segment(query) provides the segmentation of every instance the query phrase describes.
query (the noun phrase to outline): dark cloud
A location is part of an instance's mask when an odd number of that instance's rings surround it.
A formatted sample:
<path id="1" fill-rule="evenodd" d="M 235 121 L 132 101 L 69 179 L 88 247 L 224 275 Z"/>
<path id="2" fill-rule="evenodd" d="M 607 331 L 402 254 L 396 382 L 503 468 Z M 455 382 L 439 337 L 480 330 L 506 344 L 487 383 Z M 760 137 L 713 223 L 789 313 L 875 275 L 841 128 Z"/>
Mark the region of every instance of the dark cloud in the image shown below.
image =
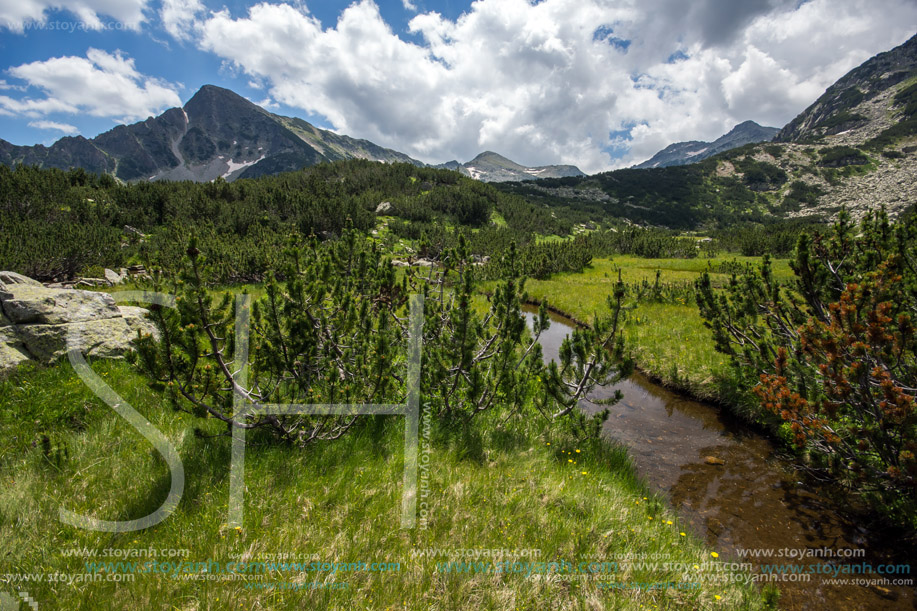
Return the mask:
<path id="1" fill-rule="evenodd" d="M 713 48 L 732 44 L 756 18 L 779 11 L 792 9 L 804 3 L 797 0 L 658 0 L 644 3 L 645 12 L 640 23 L 635 25 L 642 34 L 645 41 L 652 41 L 652 48 L 656 49 L 667 44 L 686 46 L 699 43 L 702 48 Z M 674 52 L 674 47 L 667 54 Z"/>

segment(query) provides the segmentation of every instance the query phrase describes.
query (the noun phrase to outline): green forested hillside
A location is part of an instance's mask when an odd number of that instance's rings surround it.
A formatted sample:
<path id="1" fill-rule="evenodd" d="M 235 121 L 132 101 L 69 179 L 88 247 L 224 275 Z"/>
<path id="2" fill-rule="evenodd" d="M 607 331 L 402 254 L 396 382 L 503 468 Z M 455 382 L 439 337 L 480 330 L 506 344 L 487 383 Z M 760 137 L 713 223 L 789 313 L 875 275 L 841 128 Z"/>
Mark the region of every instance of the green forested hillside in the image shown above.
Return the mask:
<path id="1" fill-rule="evenodd" d="M 224 183 L 165 182 L 120 184 L 109 176 L 91 174 L 79 169 L 66 172 L 23 166 L 0 169 L 0 269 L 14 270 L 42 280 L 65 279 L 100 268 L 142 263 L 173 267 L 181 256 L 189 235 L 196 234 L 217 265 L 221 281 L 259 280 L 292 237 L 339 235 L 347 226 L 369 233 L 376 225 L 377 213 L 396 217 L 391 224 L 390 239 L 424 237 L 440 249 L 456 242 L 456 227 L 469 236 L 473 252 L 482 253 L 515 240 L 521 244 L 533 240 L 535 234 L 568 234 L 575 223 L 589 218 L 589 214 L 560 207 L 553 210 L 531 204 L 450 171 L 421 168 L 408 164 L 384 164 L 358 160 L 321 165 L 288 174 Z M 492 221 L 495 213 L 501 222 Z"/>

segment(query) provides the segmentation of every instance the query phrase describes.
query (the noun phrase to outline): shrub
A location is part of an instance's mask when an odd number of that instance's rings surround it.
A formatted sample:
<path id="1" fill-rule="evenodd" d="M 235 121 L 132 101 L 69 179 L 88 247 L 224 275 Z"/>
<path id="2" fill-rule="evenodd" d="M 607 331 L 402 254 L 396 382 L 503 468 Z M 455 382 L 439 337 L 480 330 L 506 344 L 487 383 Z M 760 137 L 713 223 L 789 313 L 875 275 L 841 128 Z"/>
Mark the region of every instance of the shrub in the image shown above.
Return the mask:
<path id="1" fill-rule="evenodd" d="M 800 236 L 793 268 L 796 275 L 795 287 L 780 286 L 773 277 L 767 257 L 759 270 L 734 275 L 725 293 L 714 294 L 707 273 L 698 281 L 698 303 L 701 314 L 713 331 L 718 350 L 730 355 L 737 370 L 747 376 L 764 409 L 788 424 L 795 444 L 812 456 L 812 468 L 826 472 L 896 518 L 917 525 L 917 408 L 917 336 L 914 325 L 917 314 L 917 221 L 909 218 L 892 227 L 883 211 L 866 217 L 857 231 L 843 210 L 832 232 L 824 236 Z"/>

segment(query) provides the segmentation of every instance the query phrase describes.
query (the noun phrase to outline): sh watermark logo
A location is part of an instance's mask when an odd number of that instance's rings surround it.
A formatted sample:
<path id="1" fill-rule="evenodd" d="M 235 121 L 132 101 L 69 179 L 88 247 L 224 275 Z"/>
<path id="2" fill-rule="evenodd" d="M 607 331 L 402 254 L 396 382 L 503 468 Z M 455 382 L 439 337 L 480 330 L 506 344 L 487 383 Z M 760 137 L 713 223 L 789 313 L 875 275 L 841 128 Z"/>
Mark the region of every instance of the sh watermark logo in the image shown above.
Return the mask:
<path id="1" fill-rule="evenodd" d="M 401 528 L 410 529 L 416 526 L 420 384 L 423 319 L 423 295 L 412 295 L 410 299 L 408 350 L 406 385 L 407 390 L 406 403 L 400 404 L 253 404 L 245 399 L 239 391 L 235 393 L 233 407 L 235 418 L 259 414 L 294 415 L 399 415 L 405 417 L 404 463 Z M 185 479 L 184 467 L 176 450 L 168 438 L 93 372 L 80 350 L 81 324 L 70 325 L 67 339 L 68 357 L 75 371 L 88 387 L 150 442 L 166 461 L 171 473 L 171 485 L 167 498 L 157 510 L 139 519 L 120 521 L 102 520 L 78 514 L 65 508 L 59 509 L 59 519 L 64 523 L 88 530 L 108 532 L 127 532 L 145 529 L 162 522 L 175 511 L 184 491 Z M 245 429 L 234 427 L 232 431 L 228 526 L 241 527 L 243 523 L 243 509 L 245 441 Z M 236 298 L 235 330 L 236 334 L 233 381 L 239 389 L 247 384 L 249 353 L 251 298 L 247 294 Z M 122 291 L 111 294 L 115 301 L 154 304 L 170 308 L 176 308 L 175 296 L 158 292 Z"/>

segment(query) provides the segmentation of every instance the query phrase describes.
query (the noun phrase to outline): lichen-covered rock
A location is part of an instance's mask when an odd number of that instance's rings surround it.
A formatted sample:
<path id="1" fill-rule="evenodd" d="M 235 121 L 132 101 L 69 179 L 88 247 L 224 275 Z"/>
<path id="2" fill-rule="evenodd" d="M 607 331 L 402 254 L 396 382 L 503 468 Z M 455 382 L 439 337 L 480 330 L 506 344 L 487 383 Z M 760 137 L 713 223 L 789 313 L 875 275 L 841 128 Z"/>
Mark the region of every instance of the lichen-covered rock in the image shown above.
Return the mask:
<path id="1" fill-rule="evenodd" d="M 0 288 L 4 285 L 11 285 L 22 284 L 34 286 L 43 286 L 40 282 L 17 273 L 8 271 L 0 271 Z"/>
<path id="2" fill-rule="evenodd" d="M 112 286 L 117 285 L 122 283 L 124 279 L 123 275 L 110 269 L 105 268 L 104 271 L 104 276 L 105 280 L 111 284 Z"/>
<path id="3" fill-rule="evenodd" d="M 0 377 L 7 375 L 21 363 L 31 359 L 49 363 L 65 356 L 71 347 L 88 356 L 118 358 L 132 348 L 131 343 L 139 334 L 159 336 L 152 321 L 147 318 L 148 311 L 144 308 L 127 306 L 118 307 L 112 297 L 106 293 L 46 287 L 26 277 L 8 272 L 0 272 L 3 283 L 0 287 Z"/>
<path id="4" fill-rule="evenodd" d="M 11 322 L 16 325 L 41 324 L 62 324 L 122 317 L 113 297 L 105 293 L 67 289 L 56 289 L 26 284 L 6 284 L 0 291 L 0 305 Z"/>
<path id="5" fill-rule="evenodd" d="M 124 318 L 110 318 L 106 319 L 54 325 L 20 325 L 16 327 L 16 335 L 32 357 L 44 363 L 49 363 L 67 354 L 69 346 L 78 349 L 83 355 L 112 358 L 121 356 L 130 349 L 130 342 L 137 336 Z"/>
<path id="6" fill-rule="evenodd" d="M 0 326 L 0 379 L 5 377 L 16 368 L 19 364 L 29 360 L 30 356 L 25 352 L 22 344 L 16 335 L 14 327 L 10 326 Z"/>

